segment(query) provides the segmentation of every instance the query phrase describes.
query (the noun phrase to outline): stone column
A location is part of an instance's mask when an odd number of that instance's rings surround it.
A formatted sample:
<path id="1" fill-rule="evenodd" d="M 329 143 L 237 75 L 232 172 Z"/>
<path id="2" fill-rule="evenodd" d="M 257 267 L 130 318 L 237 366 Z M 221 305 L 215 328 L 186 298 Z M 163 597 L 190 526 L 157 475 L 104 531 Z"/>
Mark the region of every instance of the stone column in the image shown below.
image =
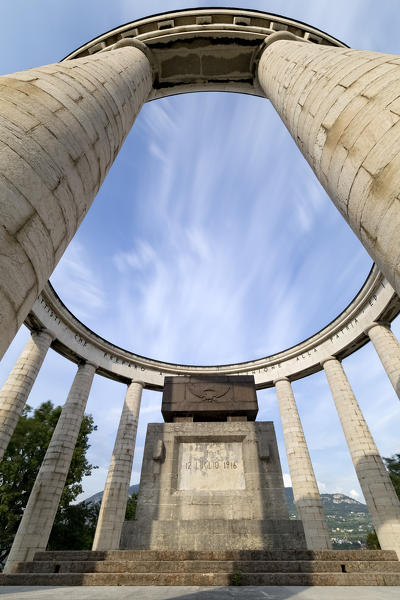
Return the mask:
<path id="1" fill-rule="evenodd" d="M 0 212 L 2 219 L 0 236 L 0 359 L 28 313 L 88 210 L 152 86 L 152 69 L 146 54 L 136 47 L 128 46 L 82 58 L 74 59 L 0 77 Z"/>
<path id="2" fill-rule="evenodd" d="M 36 551 L 44 551 L 47 545 L 69 469 L 96 367 L 90 363 L 86 363 L 79 366 L 68 396 L 55 429 L 48 448 L 31 493 L 9 555 L 4 572 L 12 572 L 15 562 L 31 561 Z"/>
<path id="3" fill-rule="evenodd" d="M 259 63 L 257 74 L 260 85 L 278 112 L 296 143 L 330 197 L 369 253 L 396 291 L 400 296 L 400 204 L 399 199 L 400 173 L 400 56 L 321 45 L 300 41 L 286 32 L 278 32 L 267 38 Z"/>
<path id="4" fill-rule="evenodd" d="M 109 469 L 101 506 L 92 550 L 108 550 L 119 549 L 121 533 L 127 504 L 138 422 L 143 385 L 141 382 L 132 382 L 128 387 Z"/>
<path id="5" fill-rule="evenodd" d="M 389 476 L 358 404 L 346 375 L 340 362 L 335 357 L 330 357 L 322 363 L 324 368 L 351 455 L 352 459 L 363 494 L 382 549 L 389 549 L 396 550 L 400 558 L 400 503 Z"/>
<path id="6" fill-rule="evenodd" d="M 44 331 L 32 332 L 31 336 L 12 370 L 0 391 L 0 460 L 2 459 L 5 451 L 26 403 L 28 397 L 41 367 L 47 352 L 54 337 L 49 331 L 45 330 Z"/>
<path id="7" fill-rule="evenodd" d="M 322 502 L 299 415 L 290 381 L 284 377 L 274 382 L 277 394 L 289 467 L 293 490 L 294 498 L 299 518 L 302 520 L 308 549 L 331 549 L 331 542 L 322 506 Z"/>
<path id="8" fill-rule="evenodd" d="M 394 389 L 400 400 L 400 344 L 391 330 L 389 325 L 375 322 L 367 328 L 365 332 L 370 338 Z"/>

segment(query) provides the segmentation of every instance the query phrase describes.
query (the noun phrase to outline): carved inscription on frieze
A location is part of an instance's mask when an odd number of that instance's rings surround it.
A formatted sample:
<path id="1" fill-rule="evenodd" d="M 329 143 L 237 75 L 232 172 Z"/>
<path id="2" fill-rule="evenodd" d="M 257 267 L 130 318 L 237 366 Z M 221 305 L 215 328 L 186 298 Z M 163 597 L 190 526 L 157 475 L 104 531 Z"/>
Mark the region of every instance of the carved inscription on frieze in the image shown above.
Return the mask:
<path id="1" fill-rule="evenodd" d="M 240 490 L 245 489 L 245 482 L 242 451 L 242 442 L 187 442 L 179 444 L 179 461 L 178 490 L 206 491 L 229 490 Z"/>

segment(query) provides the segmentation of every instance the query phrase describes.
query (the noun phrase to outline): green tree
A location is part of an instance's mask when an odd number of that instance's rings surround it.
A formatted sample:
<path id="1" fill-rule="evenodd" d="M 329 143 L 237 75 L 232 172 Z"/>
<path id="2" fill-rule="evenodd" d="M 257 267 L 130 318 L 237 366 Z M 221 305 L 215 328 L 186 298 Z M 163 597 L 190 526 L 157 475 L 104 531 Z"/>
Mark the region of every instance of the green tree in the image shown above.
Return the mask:
<path id="1" fill-rule="evenodd" d="M 128 499 L 127 505 L 126 509 L 125 520 L 134 520 L 136 515 L 136 510 L 138 494 L 137 493 L 133 493 Z"/>
<path id="2" fill-rule="evenodd" d="M 389 472 L 390 477 L 393 485 L 398 497 L 400 498 L 400 454 L 396 454 L 389 458 L 383 458 L 385 464 Z M 366 543 L 368 549 L 380 549 L 379 541 L 377 535 L 375 531 L 371 531 L 367 536 Z"/>
<path id="3" fill-rule="evenodd" d="M 378 538 L 376 533 L 374 529 L 367 534 L 366 541 L 366 545 L 368 549 L 373 550 L 380 549 L 380 546 Z"/>
<path id="4" fill-rule="evenodd" d="M 389 472 L 389 474 L 396 492 L 400 499 L 400 454 L 396 454 L 389 458 L 384 458 L 384 461 Z"/>
<path id="5" fill-rule="evenodd" d="M 82 503 L 59 508 L 51 534 L 48 545 L 47 550 L 80 550 L 91 549 L 98 519 L 100 504 L 94 503 L 80 502 Z"/>
<path id="6" fill-rule="evenodd" d="M 13 434 L 3 460 L 0 464 L 0 562 L 4 562 L 8 554 L 33 485 L 61 412 L 61 407 L 54 407 L 51 401 L 42 403 L 36 410 L 26 406 Z M 86 454 L 89 447 L 88 437 L 96 428 L 91 415 L 85 415 L 83 419 L 56 517 L 49 543 L 50 549 L 82 549 L 90 547 L 90 537 L 95 517 L 93 506 L 81 503 L 78 508 L 71 504 L 82 491 L 81 481 L 84 476 L 90 475 L 94 466 L 87 461 Z"/>

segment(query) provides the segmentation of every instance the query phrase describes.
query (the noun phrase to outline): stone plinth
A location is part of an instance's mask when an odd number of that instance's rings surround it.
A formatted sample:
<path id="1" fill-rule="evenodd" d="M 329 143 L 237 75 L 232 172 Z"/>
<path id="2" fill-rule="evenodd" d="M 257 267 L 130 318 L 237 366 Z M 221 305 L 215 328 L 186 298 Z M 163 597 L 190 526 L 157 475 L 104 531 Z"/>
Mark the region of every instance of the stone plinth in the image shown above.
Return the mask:
<path id="1" fill-rule="evenodd" d="M 171 422 L 187 416 L 196 421 L 217 421 L 222 420 L 226 421 L 228 417 L 240 417 L 244 420 L 254 421 L 258 412 L 258 406 L 255 385 L 253 376 L 242 376 L 206 375 L 208 376 L 165 377 L 161 412 L 166 422 Z"/>
<path id="2" fill-rule="evenodd" d="M 121 549 L 155 549 L 198 550 L 306 548 L 305 539 L 301 521 L 290 521 L 284 494 L 283 482 L 273 422 L 240 422 L 186 422 L 162 424 L 150 424 L 147 431 L 136 517 L 136 521 L 124 523 L 121 540 Z"/>

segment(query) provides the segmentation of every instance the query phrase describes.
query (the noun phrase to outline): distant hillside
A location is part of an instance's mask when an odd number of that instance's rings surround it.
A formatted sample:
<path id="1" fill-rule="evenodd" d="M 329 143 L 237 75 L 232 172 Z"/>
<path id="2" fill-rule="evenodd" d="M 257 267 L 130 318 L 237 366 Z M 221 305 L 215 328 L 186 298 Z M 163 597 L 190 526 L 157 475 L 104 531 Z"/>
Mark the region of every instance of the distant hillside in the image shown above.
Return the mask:
<path id="1" fill-rule="evenodd" d="M 94 504 L 100 502 L 101 502 L 103 495 L 103 491 L 101 491 L 94 494 L 88 498 L 83 501 L 87 503 Z M 129 487 L 129 495 L 132 495 L 133 493 L 137 493 L 139 488 L 139 484 L 135 484 Z"/>
<path id="2" fill-rule="evenodd" d="M 332 494 L 321 494 L 325 516 L 332 543 L 333 549 L 361 549 L 366 547 L 366 536 L 373 528 L 366 505 L 346 495 L 339 493 Z M 285 488 L 285 493 L 291 519 L 296 517 L 296 511 L 293 499 L 293 492 L 292 488 Z"/>
<path id="3" fill-rule="evenodd" d="M 321 494 L 322 501 L 325 514 L 345 516 L 351 513 L 361 513 L 368 514 L 368 510 L 366 505 L 346 495 L 339 493 L 332 494 Z M 286 499 L 290 513 L 295 515 L 296 511 L 294 503 L 293 492 L 292 487 L 287 487 L 285 490 Z"/>
<path id="4" fill-rule="evenodd" d="M 337 514 L 337 515 L 344 516 L 350 513 L 360 513 L 369 514 L 366 505 L 350 497 L 340 493 L 333 494 L 320 494 L 323 502 L 324 513 L 332 515 Z M 285 494 L 290 514 L 294 516 L 296 515 L 296 511 L 294 503 L 293 490 L 291 487 L 285 487 Z M 103 491 L 100 491 L 86 499 L 85 502 L 92 503 L 96 503 L 101 501 L 103 495 Z M 139 484 L 135 484 L 129 487 L 129 495 L 139 492 Z"/>
<path id="5" fill-rule="evenodd" d="M 373 529 L 366 505 L 346 495 L 339 493 L 332 494 L 321 494 L 322 501 L 328 527 L 334 549 L 358 549 L 366 547 L 365 542 L 368 532 Z M 293 492 L 292 488 L 285 488 L 285 494 L 291 520 L 296 518 L 296 511 L 293 499 Z M 98 492 L 87 499 L 86 502 L 93 503 L 97 503 L 101 501 L 104 492 Z M 139 484 L 134 484 L 129 489 L 129 494 L 137 493 L 139 488 Z"/>

